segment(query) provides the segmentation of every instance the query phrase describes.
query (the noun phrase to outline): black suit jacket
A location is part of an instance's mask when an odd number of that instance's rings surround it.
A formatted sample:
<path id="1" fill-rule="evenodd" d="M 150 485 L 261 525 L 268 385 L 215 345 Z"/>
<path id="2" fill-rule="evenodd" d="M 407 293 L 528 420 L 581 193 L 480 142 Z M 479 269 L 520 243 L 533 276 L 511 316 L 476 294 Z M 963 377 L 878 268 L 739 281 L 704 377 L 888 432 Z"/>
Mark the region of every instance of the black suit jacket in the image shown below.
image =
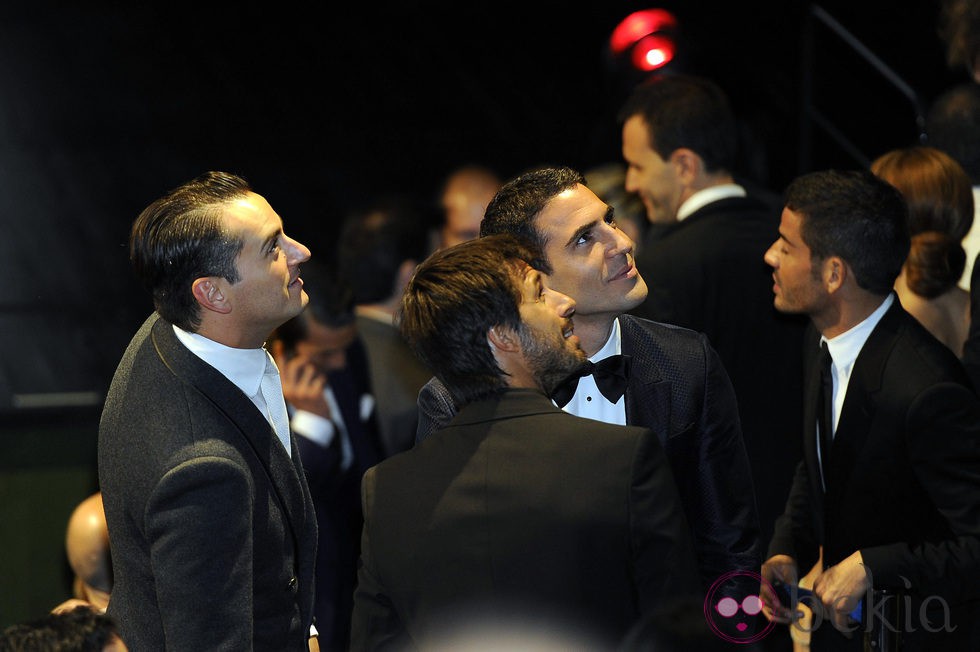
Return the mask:
<path id="1" fill-rule="evenodd" d="M 568 415 L 535 390 L 508 390 L 497 396 L 465 406 L 446 428 L 404 454 L 393 457 L 367 472 L 363 484 L 365 523 L 352 629 L 352 650 L 376 650 L 391 645 L 424 645 L 440 635 L 440 629 L 467 615 L 507 618 L 518 614 L 529 623 L 541 618 L 567 629 L 589 631 L 606 645 L 615 644 L 642 613 L 700 592 L 687 527 L 660 443 L 649 429 L 611 425 Z"/>
<path id="2" fill-rule="evenodd" d="M 665 450 L 687 519 L 693 529 L 693 539 L 703 584 L 706 589 L 721 575 L 736 570 L 758 571 L 761 549 L 751 474 L 742 439 L 734 393 L 721 362 L 704 336 L 686 329 L 621 315 L 622 353 L 632 356 L 632 369 L 626 394 L 626 418 L 628 424 L 653 429 Z M 451 418 L 455 411 L 450 393 L 437 379 L 432 379 L 419 394 L 420 427 L 419 438 L 423 439 Z"/>
<path id="3" fill-rule="evenodd" d="M 819 336 L 814 329 L 807 343 L 804 458 L 797 469 L 785 513 L 779 520 L 768 554 L 789 554 L 805 571 L 816 561 L 817 545 L 824 545 L 824 567 L 833 566 L 859 549 L 876 587 L 909 592 L 913 597 L 913 624 L 920 630 L 906 637 L 907 649 L 978 649 L 962 641 L 937 640 L 920 626 L 918 612 L 923 599 L 936 595 L 951 605 L 959 636 L 969 637 L 978 622 L 976 606 L 980 595 L 980 403 L 956 357 L 901 308 L 897 298 L 866 341 L 853 367 L 831 451 L 826 494 L 822 491 L 817 455 L 816 424 Z M 827 626 L 814 633 L 816 648 L 837 649 L 847 644 Z M 935 610 L 940 604 L 934 600 L 928 606 Z"/>
<path id="4" fill-rule="evenodd" d="M 132 340 L 117 369 L 104 407 L 99 434 L 99 474 L 110 538 L 114 582 L 108 611 L 118 622 L 122 636 L 130 650 L 306 650 L 313 611 L 316 520 L 295 440 L 289 457 L 271 427 L 251 401 L 223 375 L 182 346 L 167 321 L 152 314 Z"/>
<path id="5" fill-rule="evenodd" d="M 743 433 L 756 492 L 763 541 L 769 541 L 776 518 L 782 513 L 795 467 L 802 455 L 799 425 L 802 412 L 802 337 L 808 321 L 805 316 L 779 313 L 773 306 L 772 271 L 762 258 L 778 235 L 780 209 L 752 197 L 731 197 L 708 203 L 680 222 L 651 233 L 638 250 L 635 264 L 650 288 L 646 301 L 630 313 L 652 320 L 679 325 L 705 334 L 721 359 L 736 391 Z"/>

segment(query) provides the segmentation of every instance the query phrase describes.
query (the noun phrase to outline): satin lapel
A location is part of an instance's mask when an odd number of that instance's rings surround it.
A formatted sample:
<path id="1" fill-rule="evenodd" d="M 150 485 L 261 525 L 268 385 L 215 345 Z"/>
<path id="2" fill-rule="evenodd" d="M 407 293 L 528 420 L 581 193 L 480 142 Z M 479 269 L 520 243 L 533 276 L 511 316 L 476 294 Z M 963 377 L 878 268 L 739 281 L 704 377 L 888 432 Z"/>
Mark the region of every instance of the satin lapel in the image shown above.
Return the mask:
<path id="1" fill-rule="evenodd" d="M 304 492 L 299 473 L 299 455 L 295 442 L 292 442 L 292 460 L 283 450 L 272 427 L 255 406 L 240 390 L 219 372 L 192 353 L 177 340 L 170 324 L 161 318 L 153 325 L 152 338 L 154 347 L 164 363 L 176 376 L 202 394 L 235 426 L 243 441 L 259 460 L 266 472 L 288 521 L 298 550 L 300 538 L 298 534 L 305 531 L 306 521 Z"/>
<path id="2" fill-rule="evenodd" d="M 874 408 L 877 403 L 877 395 L 881 388 L 885 365 L 896 342 L 901 324 L 900 313 L 901 309 L 897 299 L 874 329 L 858 355 L 853 368 L 836 430 L 832 452 L 831 476 L 828 482 L 833 490 L 842 491 L 847 485 L 847 479 L 855 472 L 854 463 L 867 440 L 874 416 Z"/>
<path id="3" fill-rule="evenodd" d="M 626 422 L 630 425 L 640 425 L 651 428 L 657 435 L 662 445 L 665 445 L 670 434 L 671 412 L 671 402 L 670 383 L 664 379 L 659 368 L 656 364 L 653 352 L 646 344 L 647 335 L 642 326 L 626 316 L 621 316 L 619 320 L 621 331 L 622 354 L 632 356 L 633 360 L 626 396 Z"/>
<path id="4" fill-rule="evenodd" d="M 817 511 L 817 522 L 823 527 L 824 492 L 821 477 L 821 470 L 817 452 L 817 412 L 821 382 L 818 360 L 819 343 L 819 334 L 813 338 L 808 338 L 806 347 L 807 355 L 804 367 L 806 371 L 804 391 L 804 431 L 803 452 L 810 482 L 810 490 L 814 505 Z"/>

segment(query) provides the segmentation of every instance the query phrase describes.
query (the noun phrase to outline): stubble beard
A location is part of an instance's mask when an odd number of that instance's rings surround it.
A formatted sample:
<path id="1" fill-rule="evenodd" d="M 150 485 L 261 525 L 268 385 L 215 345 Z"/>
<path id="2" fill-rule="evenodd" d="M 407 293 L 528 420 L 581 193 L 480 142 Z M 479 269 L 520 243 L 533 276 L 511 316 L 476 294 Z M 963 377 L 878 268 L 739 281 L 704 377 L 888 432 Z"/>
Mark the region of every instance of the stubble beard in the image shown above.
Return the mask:
<path id="1" fill-rule="evenodd" d="M 550 395 L 561 382 L 584 365 L 588 359 L 581 348 L 572 351 L 567 345 L 566 341 L 560 334 L 552 337 L 540 333 L 525 325 L 520 334 L 520 339 L 525 359 L 534 378 L 545 393 Z"/>

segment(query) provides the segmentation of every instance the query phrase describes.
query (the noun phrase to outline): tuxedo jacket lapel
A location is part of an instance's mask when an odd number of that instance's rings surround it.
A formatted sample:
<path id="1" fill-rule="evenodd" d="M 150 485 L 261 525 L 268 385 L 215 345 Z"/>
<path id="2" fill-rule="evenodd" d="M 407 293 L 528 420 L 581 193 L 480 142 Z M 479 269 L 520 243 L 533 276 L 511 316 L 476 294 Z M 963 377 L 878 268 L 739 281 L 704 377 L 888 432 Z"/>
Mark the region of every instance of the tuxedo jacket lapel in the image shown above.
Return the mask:
<path id="1" fill-rule="evenodd" d="M 284 451 L 270 423 L 266 420 L 248 397 L 218 371 L 196 356 L 180 343 L 168 322 L 160 318 L 154 326 L 152 336 L 154 346 L 161 359 L 176 376 L 205 396 L 237 429 L 245 443 L 260 461 L 279 500 L 281 508 L 286 515 L 297 547 L 305 524 L 305 494 L 301 476 L 300 456 L 294 437 L 291 437 L 292 459 Z"/>
<path id="2" fill-rule="evenodd" d="M 626 421 L 628 425 L 640 424 L 653 430 L 657 435 L 662 445 L 666 445 L 670 434 L 671 412 L 671 395 L 669 382 L 664 379 L 659 368 L 654 363 L 650 352 L 644 350 L 642 334 L 638 326 L 630 320 L 620 318 L 622 353 L 634 357 L 626 393 Z"/>
<path id="3" fill-rule="evenodd" d="M 804 442 L 803 451 L 805 463 L 807 467 L 811 494 L 814 498 L 815 522 L 822 531 L 823 524 L 824 496 L 821 465 L 818 455 L 817 411 L 819 406 L 821 382 L 819 365 L 818 361 L 819 339 L 815 339 L 812 344 L 807 346 L 807 372 L 805 380 L 804 393 Z"/>

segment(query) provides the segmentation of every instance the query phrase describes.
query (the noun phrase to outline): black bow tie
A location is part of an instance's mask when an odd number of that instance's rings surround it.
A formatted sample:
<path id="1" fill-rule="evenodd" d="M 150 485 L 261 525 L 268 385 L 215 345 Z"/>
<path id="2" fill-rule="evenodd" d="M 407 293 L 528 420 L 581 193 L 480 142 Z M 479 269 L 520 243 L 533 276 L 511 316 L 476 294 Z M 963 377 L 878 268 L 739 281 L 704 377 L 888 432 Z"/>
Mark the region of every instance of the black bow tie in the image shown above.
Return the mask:
<path id="1" fill-rule="evenodd" d="M 614 355 L 594 363 L 587 361 L 582 368 L 560 383 L 552 394 L 552 398 L 559 407 L 563 407 L 570 401 L 576 390 L 580 378 L 589 375 L 593 376 L 599 390 L 605 398 L 615 405 L 625 392 L 627 387 L 630 369 L 631 357 L 627 355 Z"/>

